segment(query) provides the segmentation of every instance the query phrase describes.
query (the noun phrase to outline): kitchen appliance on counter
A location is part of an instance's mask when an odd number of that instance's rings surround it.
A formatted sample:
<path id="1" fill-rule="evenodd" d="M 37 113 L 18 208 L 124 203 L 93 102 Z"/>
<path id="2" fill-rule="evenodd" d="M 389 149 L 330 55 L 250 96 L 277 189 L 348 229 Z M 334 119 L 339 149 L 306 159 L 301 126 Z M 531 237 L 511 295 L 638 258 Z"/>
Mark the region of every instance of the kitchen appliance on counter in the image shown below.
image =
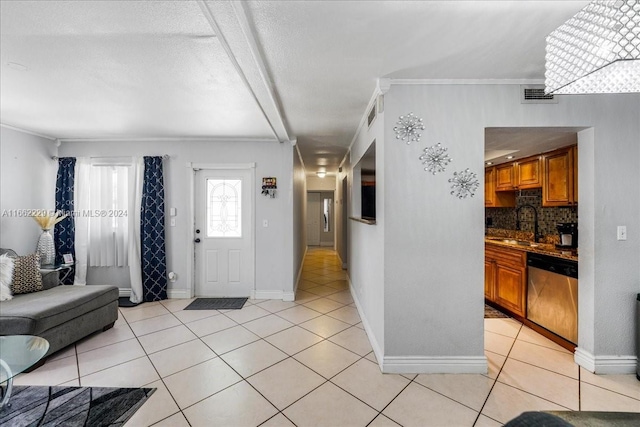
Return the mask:
<path id="1" fill-rule="evenodd" d="M 527 303 L 527 319 L 541 326 L 571 342 L 577 345 L 578 331 L 578 262 L 535 253 L 527 253 L 528 278 Z"/>
<path id="2" fill-rule="evenodd" d="M 577 223 L 557 223 L 556 226 L 558 232 L 560 236 L 560 243 L 556 245 L 559 248 L 577 248 L 578 244 L 578 230 Z"/>

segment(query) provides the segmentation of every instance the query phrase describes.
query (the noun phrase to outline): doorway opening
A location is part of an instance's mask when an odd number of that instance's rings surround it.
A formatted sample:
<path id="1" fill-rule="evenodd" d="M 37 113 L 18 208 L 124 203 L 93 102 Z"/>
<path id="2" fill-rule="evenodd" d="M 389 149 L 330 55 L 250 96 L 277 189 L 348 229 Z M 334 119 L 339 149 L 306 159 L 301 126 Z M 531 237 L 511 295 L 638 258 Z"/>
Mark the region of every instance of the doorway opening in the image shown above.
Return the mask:
<path id="1" fill-rule="evenodd" d="M 311 191 L 307 193 L 307 246 L 321 246 L 334 247 L 334 242 L 335 229 L 334 222 L 334 191 Z"/>

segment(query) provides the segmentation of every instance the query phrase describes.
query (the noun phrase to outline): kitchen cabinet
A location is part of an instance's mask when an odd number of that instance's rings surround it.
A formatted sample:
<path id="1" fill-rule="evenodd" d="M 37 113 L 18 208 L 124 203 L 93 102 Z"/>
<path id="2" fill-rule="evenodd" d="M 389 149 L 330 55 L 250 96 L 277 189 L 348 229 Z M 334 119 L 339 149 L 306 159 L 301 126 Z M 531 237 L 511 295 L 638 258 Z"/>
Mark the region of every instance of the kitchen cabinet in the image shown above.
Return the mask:
<path id="1" fill-rule="evenodd" d="M 513 191 L 515 188 L 515 163 L 510 163 L 506 164 L 495 166 L 496 174 L 496 191 Z"/>
<path id="2" fill-rule="evenodd" d="M 526 307 L 525 303 L 526 293 L 526 253 L 522 251 L 489 245 L 485 245 L 485 298 L 521 317 L 525 317 L 526 313 Z"/>
<path id="3" fill-rule="evenodd" d="M 538 188 L 542 187 L 542 163 L 540 155 L 535 157 L 529 158 L 518 161 L 515 165 L 516 185 L 515 185 L 517 189 L 525 189 Z"/>
<path id="4" fill-rule="evenodd" d="M 577 204 L 577 192 L 574 186 L 578 182 L 574 183 L 577 172 L 577 163 L 573 158 L 578 156 L 576 146 L 570 146 L 542 155 L 543 175 L 543 196 L 542 207 L 563 206 L 571 206 Z"/>
<path id="5" fill-rule="evenodd" d="M 515 192 L 496 192 L 496 167 L 490 167 L 485 169 L 485 207 L 515 207 Z"/>

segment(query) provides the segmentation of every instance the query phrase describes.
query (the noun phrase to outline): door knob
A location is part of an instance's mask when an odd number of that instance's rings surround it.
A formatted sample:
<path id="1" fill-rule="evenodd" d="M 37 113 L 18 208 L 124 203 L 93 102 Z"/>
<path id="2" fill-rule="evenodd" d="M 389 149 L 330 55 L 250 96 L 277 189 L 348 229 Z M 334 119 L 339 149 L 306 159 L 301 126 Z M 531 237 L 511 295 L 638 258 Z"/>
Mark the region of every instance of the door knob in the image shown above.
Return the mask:
<path id="1" fill-rule="evenodd" d="M 193 241 L 196 243 L 200 243 L 201 241 L 201 239 L 199 238 L 197 238 Z"/>
<path id="2" fill-rule="evenodd" d="M 200 229 L 196 229 L 195 231 L 197 235 L 198 234 L 201 232 Z"/>

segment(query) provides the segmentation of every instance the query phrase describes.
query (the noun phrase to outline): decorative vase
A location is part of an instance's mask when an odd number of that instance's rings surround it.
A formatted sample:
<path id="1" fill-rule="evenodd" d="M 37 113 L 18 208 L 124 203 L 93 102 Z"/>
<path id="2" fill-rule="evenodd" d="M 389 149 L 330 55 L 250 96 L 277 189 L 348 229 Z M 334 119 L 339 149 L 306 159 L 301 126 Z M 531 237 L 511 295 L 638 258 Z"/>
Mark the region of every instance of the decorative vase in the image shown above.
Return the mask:
<path id="1" fill-rule="evenodd" d="M 43 229 L 37 244 L 36 251 L 40 256 L 40 262 L 41 266 L 48 265 L 53 265 L 55 261 L 55 248 L 54 241 L 49 229 Z"/>

